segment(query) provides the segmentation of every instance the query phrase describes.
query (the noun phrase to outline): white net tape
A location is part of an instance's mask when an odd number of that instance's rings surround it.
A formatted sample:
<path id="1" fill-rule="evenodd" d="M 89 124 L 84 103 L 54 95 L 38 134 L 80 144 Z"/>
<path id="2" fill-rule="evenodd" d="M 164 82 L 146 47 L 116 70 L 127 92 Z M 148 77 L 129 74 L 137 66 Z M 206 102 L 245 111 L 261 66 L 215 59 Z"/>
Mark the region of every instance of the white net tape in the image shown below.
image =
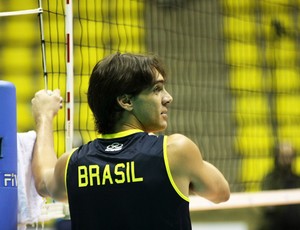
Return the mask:
<path id="1" fill-rule="evenodd" d="M 289 189 L 287 190 L 277 190 L 257 192 L 250 192 L 232 193 L 229 200 L 226 202 L 218 204 L 215 204 L 205 199 L 198 196 L 192 196 L 190 199 L 190 210 L 193 211 L 207 210 L 222 209 L 245 208 L 249 207 L 266 206 L 286 205 L 291 204 L 295 204 L 300 203 L 300 189 Z"/>

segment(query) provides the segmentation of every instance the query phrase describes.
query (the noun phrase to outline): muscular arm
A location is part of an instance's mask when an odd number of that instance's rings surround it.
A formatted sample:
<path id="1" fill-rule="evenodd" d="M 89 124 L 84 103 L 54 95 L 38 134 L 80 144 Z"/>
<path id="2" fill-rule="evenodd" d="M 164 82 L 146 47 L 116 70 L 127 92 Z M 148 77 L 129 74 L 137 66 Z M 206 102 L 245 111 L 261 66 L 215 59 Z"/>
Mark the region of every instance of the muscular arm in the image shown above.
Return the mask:
<path id="1" fill-rule="evenodd" d="M 191 140 L 186 137 L 182 135 L 175 134 L 168 137 L 168 156 L 171 169 L 173 177 L 175 182 L 179 188 L 184 194 L 188 195 L 188 193 L 194 193 L 203 197 L 211 201 L 216 203 L 223 202 L 229 199 L 230 193 L 229 185 L 224 177 L 220 171 L 214 166 L 208 162 L 203 160 L 201 153 L 198 147 Z"/>
<path id="2" fill-rule="evenodd" d="M 35 181 L 35 186 L 39 194 L 44 197 L 50 196 L 58 200 L 66 200 L 64 181 L 64 171 L 67 155 L 65 155 L 58 160 L 54 149 L 53 130 L 53 119 L 57 114 L 60 108 L 62 108 L 62 99 L 59 90 L 55 90 L 50 94 L 43 89 L 35 94 L 35 96 L 32 100 L 32 111 L 36 126 L 36 131 L 37 135 L 35 144 L 34 146 L 32 162 L 32 170 Z"/>

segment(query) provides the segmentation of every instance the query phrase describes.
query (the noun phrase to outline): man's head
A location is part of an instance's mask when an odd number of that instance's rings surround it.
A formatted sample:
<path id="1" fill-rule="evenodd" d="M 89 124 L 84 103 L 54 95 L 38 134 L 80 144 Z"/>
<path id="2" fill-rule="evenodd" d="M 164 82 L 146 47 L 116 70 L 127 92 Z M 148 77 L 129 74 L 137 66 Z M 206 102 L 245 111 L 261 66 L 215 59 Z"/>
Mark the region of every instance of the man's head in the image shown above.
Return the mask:
<path id="1" fill-rule="evenodd" d="M 117 99 L 125 95 L 132 97 L 137 95 L 144 90 L 150 87 L 155 83 L 157 75 L 160 74 L 165 80 L 166 76 L 164 68 L 160 60 L 155 56 L 151 55 L 131 54 L 127 53 L 123 54 L 117 53 L 108 56 L 97 63 L 92 72 L 90 79 L 88 91 L 88 103 L 94 115 L 95 119 L 96 127 L 99 133 L 110 133 L 114 132 L 115 124 L 121 117 L 124 110 L 119 104 Z"/>
<path id="2" fill-rule="evenodd" d="M 296 156 L 294 147 L 293 147 L 291 143 L 287 142 L 281 142 L 276 145 L 275 148 L 275 162 L 276 166 L 278 169 L 287 170 L 291 170 L 292 164 L 294 161 Z"/>

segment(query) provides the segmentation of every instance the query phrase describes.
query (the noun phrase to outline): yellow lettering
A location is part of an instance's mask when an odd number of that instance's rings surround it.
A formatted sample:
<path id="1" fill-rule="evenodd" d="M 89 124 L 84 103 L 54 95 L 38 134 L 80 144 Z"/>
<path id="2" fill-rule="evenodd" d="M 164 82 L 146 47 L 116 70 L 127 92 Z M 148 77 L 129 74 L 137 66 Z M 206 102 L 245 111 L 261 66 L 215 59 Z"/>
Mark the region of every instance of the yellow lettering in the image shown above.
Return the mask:
<path id="1" fill-rule="evenodd" d="M 102 184 L 103 185 L 105 185 L 107 179 L 108 181 L 109 179 L 110 184 L 113 184 L 113 181 L 111 175 L 110 169 L 110 165 L 108 164 L 106 165 L 105 166 L 105 167 L 103 171 Z"/>
<path id="2" fill-rule="evenodd" d="M 78 169 L 78 186 L 81 187 L 86 187 L 88 185 L 88 181 L 87 168 L 86 166 L 79 166 Z"/>
<path id="3" fill-rule="evenodd" d="M 125 181 L 125 173 L 123 171 L 119 171 L 119 168 L 123 168 L 123 169 L 125 168 L 125 164 L 124 163 L 120 163 L 116 165 L 114 171 L 114 172 L 116 176 L 120 176 L 122 178 L 118 179 L 115 179 L 115 182 L 119 184 L 124 183 Z"/>
<path id="4" fill-rule="evenodd" d="M 102 178 L 101 179 L 100 170 L 100 166 L 98 165 L 92 165 L 86 166 L 84 165 L 78 166 L 78 186 L 81 187 L 93 186 L 97 185 L 97 186 L 101 185 L 117 183 L 118 184 L 136 182 L 141 182 L 145 179 L 143 177 L 139 177 L 136 175 L 135 168 L 135 163 L 136 162 L 132 161 L 131 162 L 121 163 L 116 164 L 114 168 L 113 174 L 114 176 L 114 181 L 111 172 L 112 174 L 111 169 L 109 164 L 106 164 L 103 170 L 102 174 Z"/>
<path id="5" fill-rule="evenodd" d="M 133 160 L 131 163 L 131 168 L 132 182 L 142 182 L 143 181 L 143 177 L 135 177 L 135 164 L 134 166 L 135 162 Z"/>
<path id="6" fill-rule="evenodd" d="M 90 165 L 89 168 L 89 174 L 90 186 L 93 186 L 94 184 L 94 177 L 96 180 L 96 184 L 99 185 L 100 185 L 100 179 L 99 170 L 99 166 L 97 165 Z"/>
<path id="7" fill-rule="evenodd" d="M 126 162 L 126 174 L 127 182 L 130 183 L 131 182 L 130 173 L 130 162 Z"/>

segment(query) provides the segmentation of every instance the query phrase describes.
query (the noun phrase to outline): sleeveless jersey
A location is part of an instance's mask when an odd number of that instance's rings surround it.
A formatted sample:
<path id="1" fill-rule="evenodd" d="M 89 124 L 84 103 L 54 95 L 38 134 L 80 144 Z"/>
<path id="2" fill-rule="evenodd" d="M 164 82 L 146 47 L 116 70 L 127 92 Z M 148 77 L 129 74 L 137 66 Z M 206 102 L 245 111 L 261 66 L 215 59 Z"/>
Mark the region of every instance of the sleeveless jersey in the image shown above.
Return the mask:
<path id="1" fill-rule="evenodd" d="M 166 148 L 166 142 L 167 136 L 159 135 L 160 136 L 153 135 L 137 130 L 130 130 L 115 134 L 105 135 L 90 142 L 74 151 L 69 158 L 65 175 L 72 226 L 72 230 L 187 230 L 191 229 L 191 224 L 189 210 L 189 199 L 180 192 L 173 181 L 168 162 Z"/>

